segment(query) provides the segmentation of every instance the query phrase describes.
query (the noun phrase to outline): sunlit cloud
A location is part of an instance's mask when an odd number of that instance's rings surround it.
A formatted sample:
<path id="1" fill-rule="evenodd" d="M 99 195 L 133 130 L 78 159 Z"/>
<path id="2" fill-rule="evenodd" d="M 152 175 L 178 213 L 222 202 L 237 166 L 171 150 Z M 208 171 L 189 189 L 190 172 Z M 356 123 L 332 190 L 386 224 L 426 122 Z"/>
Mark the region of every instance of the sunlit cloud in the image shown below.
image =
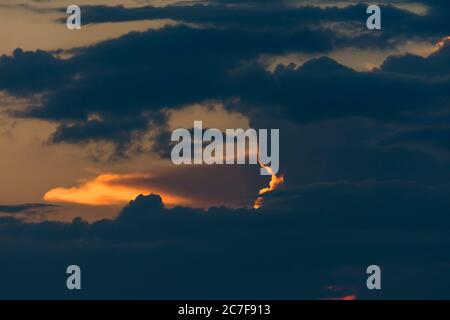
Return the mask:
<path id="1" fill-rule="evenodd" d="M 333 300 L 348 301 L 357 300 L 358 296 L 354 293 L 347 294 L 343 293 L 347 291 L 344 287 L 328 286 L 327 289 L 328 291 L 332 292 L 332 296 L 330 297 L 325 298 L 322 300 Z"/>
<path id="2" fill-rule="evenodd" d="M 437 42 L 435 47 L 436 51 L 438 51 L 442 49 L 446 44 L 450 43 L 450 36 L 447 36 L 445 37 L 439 41 Z"/>
<path id="3" fill-rule="evenodd" d="M 271 167 L 269 167 L 260 162 L 259 161 L 259 165 L 270 173 L 271 177 L 271 179 L 268 187 L 263 187 L 265 188 L 260 189 L 258 198 L 255 201 L 253 207 L 254 209 L 258 209 L 263 206 L 264 199 L 263 196 L 265 194 L 273 191 L 280 188 L 284 183 L 284 176 L 282 175 L 276 175 Z"/>
<path id="4" fill-rule="evenodd" d="M 348 295 L 340 297 L 332 298 L 328 298 L 325 300 L 335 300 L 348 301 L 357 300 L 357 296 L 353 294 L 354 295 Z"/>
<path id="5" fill-rule="evenodd" d="M 124 204 L 135 198 L 140 194 L 146 194 L 157 193 L 161 196 L 165 204 L 169 205 L 187 205 L 191 202 L 184 198 L 156 190 L 146 186 L 132 186 L 122 182 L 131 179 L 144 179 L 152 176 L 148 174 L 121 174 L 103 173 L 94 178 L 94 179 L 82 182 L 78 186 L 67 188 L 63 187 L 59 187 L 49 190 L 44 196 L 44 200 L 50 202 L 57 202 L 99 206 L 100 205 L 119 205 Z"/>

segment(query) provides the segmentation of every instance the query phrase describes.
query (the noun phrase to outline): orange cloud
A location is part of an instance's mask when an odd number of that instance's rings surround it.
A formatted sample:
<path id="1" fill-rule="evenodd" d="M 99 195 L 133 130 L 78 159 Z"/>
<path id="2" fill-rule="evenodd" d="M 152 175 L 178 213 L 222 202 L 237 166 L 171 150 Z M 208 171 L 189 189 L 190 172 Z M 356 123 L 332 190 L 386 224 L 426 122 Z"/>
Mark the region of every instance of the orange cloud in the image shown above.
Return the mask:
<path id="1" fill-rule="evenodd" d="M 168 205 L 186 205 L 191 202 L 184 198 L 156 190 L 146 186 L 134 186 L 128 185 L 122 182 L 131 179 L 152 177 L 148 174 L 116 174 L 107 173 L 99 175 L 92 180 L 84 181 L 79 186 L 69 188 L 59 187 L 49 190 L 43 197 L 45 201 L 54 202 L 73 203 L 78 204 L 99 206 L 100 205 L 121 205 L 127 203 L 135 198 L 140 194 L 147 194 L 154 193 L 159 194 L 162 198 L 164 203 Z"/>
<path id="2" fill-rule="evenodd" d="M 274 172 L 272 168 L 267 166 L 262 163 L 258 161 L 260 166 L 266 169 L 271 175 L 271 179 L 269 183 L 269 187 L 265 187 L 259 191 L 259 196 L 254 202 L 253 208 L 258 209 L 263 206 L 263 204 L 264 198 L 261 196 L 267 193 L 280 188 L 284 183 L 284 179 L 283 175 L 277 176 Z"/>
<path id="3" fill-rule="evenodd" d="M 341 297 L 334 298 L 330 298 L 327 300 L 333 300 L 350 301 L 357 300 L 357 296 L 353 294 L 354 295 L 349 295 Z"/>
<path id="4" fill-rule="evenodd" d="M 450 36 L 448 36 L 441 39 L 441 40 L 436 43 L 436 49 L 439 50 L 443 48 L 446 44 L 446 43 L 450 42 Z"/>
<path id="5" fill-rule="evenodd" d="M 358 298 L 356 294 L 353 294 L 343 295 L 343 292 L 347 290 L 343 287 L 329 286 L 328 285 L 327 290 L 334 292 L 333 297 L 328 297 L 321 300 L 335 300 L 348 301 L 357 300 Z M 337 293 L 342 293 L 340 294 Z"/>

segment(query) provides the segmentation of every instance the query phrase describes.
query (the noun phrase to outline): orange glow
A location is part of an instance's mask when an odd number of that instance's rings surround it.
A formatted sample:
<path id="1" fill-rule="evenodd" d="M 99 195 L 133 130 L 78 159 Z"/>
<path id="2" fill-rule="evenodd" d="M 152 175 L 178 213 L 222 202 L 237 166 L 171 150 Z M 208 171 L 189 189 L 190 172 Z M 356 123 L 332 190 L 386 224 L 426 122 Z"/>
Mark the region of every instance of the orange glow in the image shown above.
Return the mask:
<path id="1" fill-rule="evenodd" d="M 260 166 L 267 170 L 271 175 L 271 179 L 268 187 L 262 188 L 259 192 L 259 197 L 254 201 L 253 208 L 256 209 L 260 208 L 263 204 L 263 200 L 264 200 L 262 196 L 263 195 L 274 190 L 279 189 L 284 182 L 284 178 L 282 175 L 278 176 L 275 174 L 271 167 L 269 167 L 260 162 L 257 162 L 261 165 Z"/>
<path id="2" fill-rule="evenodd" d="M 357 296 L 354 294 L 350 295 L 344 296 L 342 297 L 332 298 L 328 298 L 325 300 L 335 300 L 348 301 L 357 300 Z"/>
<path id="3" fill-rule="evenodd" d="M 328 286 L 327 289 L 327 290 L 335 292 L 333 297 L 324 298 L 323 300 L 339 300 L 344 301 L 357 300 L 357 296 L 356 294 L 352 294 L 341 296 L 336 297 L 339 293 L 344 294 L 343 291 L 349 291 L 344 288 L 345 287 Z"/>
<path id="4" fill-rule="evenodd" d="M 159 191 L 146 186 L 133 186 L 123 183 L 123 180 L 130 179 L 151 177 L 147 174 L 117 174 L 105 173 L 98 176 L 92 180 L 84 181 L 79 186 L 69 188 L 59 187 L 49 190 L 43 197 L 45 201 L 54 202 L 73 203 L 78 204 L 99 206 L 100 205 L 120 205 L 125 204 L 134 199 L 140 194 L 146 194 L 155 193 L 161 195 L 164 203 L 168 205 L 185 205 L 189 203 L 186 199 L 165 193 Z"/>
<path id="5" fill-rule="evenodd" d="M 445 46 L 446 42 L 450 41 L 450 36 L 447 36 L 436 43 L 436 49 L 439 50 Z"/>

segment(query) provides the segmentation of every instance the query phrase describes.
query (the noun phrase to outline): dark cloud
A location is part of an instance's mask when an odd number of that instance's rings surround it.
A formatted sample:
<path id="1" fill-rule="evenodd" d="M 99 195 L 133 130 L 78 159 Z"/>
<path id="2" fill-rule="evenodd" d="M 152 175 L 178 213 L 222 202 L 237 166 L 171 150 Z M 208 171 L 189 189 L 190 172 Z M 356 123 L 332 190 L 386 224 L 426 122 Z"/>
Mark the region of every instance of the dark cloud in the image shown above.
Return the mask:
<path id="1" fill-rule="evenodd" d="M 57 206 L 49 204 L 44 204 L 34 203 L 33 204 L 29 204 L 7 205 L 0 205 L 0 212 L 5 213 L 15 214 L 18 213 L 22 213 L 26 211 L 29 213 L 31 212 L 35 212 L 41 210 L 53 209 L 57 207 Z"/>
<path id="2" fill-rule="evenodd" d="M 397 56 L 391 56 L 387 58 L 381 66 L 380 70 L 388 72 L 394 72 L 404 74 L 408 74 L 420 76 L 428 76 L 432 77 L 439 76 L 448 76 L 450 73 L 450 41 L 442 43 L 442 48 L 436 52 L 425 58 L 420 56 L 409 54 Z"/>
<path id="3" fill-rule="evenodd" d="M 391 122 L 404 122 L 417 121 L 431 110 L 430 106 L 443 99 L 448 99 L 449 85 L 448 79 L 434 80 L 426 78 L 382 72 L 357 72 L 344 67 L 329 58 L 325 57 L 311 60 L 299 68 L 278 67 L 273 75 L 266 74 L 257 68 L 253 67 L 242 70 L 240 75 L 243 83 L 250 84 L 238 95 L 241 99 L 242 104 L 238 107 L 240 111 L 245 113 L 245 108 L 250 106 L 257 107 L 263 106 L 270 112 L 277 112 L 292 121 L 304 123 L 326 119 L 341 118 L 357 116 Z"/>
<path id="4" fill-rule="evenodd" d="M 29 222 L 34 221 L 42 221 L 49 218 L 52 215 L 58 214 L 59 206 L 50 204 L 32 203 L 26 203 L 28 204 L 5 205 L 0 205 L 0 213 L 2 222 L 10 222 L 16 219 L 19 221 L 25 221 Z"/>
<path id="5" fill-rule="evenodd" d="M 447 154 L 450 152 L 450 130 L 447 128 L 433 128 L 429 128 L 415 129 L 397 133 L 381 141 L 380 145 L 390 146 L 394 145 L 401 146 L 407 146 L 426 147 L 434 149 L 437 151 L 441 151 Z"/>
<path id="6" fill-rule="evenodd" d="M 50 53 L 40 50 L 33 52 L 25 52 L 21 49 L 16 49 L 11 56 L 3 55 L 0 58 L 0 88 L 16 95 L 23 96 L 35 93 L 42 92 L 53 89 L 69 80 L 70 76 L 68 65 L 64 60 L 57 59 Z"/>
<path id="7" fill-rule="evenodd" d="M 82 144 L 92 142 L 103 143 L 114 142 L 114 151 L 105 158 L 98 158 L 98 160 L 110 160 L 127 158 L 142 152 L 139 142 L 143 140 L 139 134 L 151 129 L 152 123 L 147 117 L 124 117 L 120 119 L 113 117 L 109 120 L 101 119 L 103 120 L 94 119 L 83 122 L 65 123 L 59 125 L 49 139 L 49 143 L 67 143 Z M 98 157 L 95 153 L 93 157 Z"/>
<path id="8" fill-rule="evenodd" d="M 158 19 L 170 19 L 192 23 L 211 25 L 223 28 L 231 28 L 269 30 L 291 30 L 303 26 L 309 26 L 314 25 L 318 27 L 328 24 L 334 23 L 336 28 L 347 29 L 354 34 L 364 34 L 363 37 L 354 37 L 352 42 L 354 46 L 362 45 L 385 46 L 397 40 L 403 41 L 411 37 L 417 37 L 421 38 L 430 36 L 439 37 L 446 34 L 450 27 L 447 20 L 446 4 L 439 2 L 427 2 L 429 9 L 427 15 L 418 15 L 412 12 L 393 6 L 391 2 L 380 3 L 383 19 L 384 30 L 376 36 L 366 32 L 366 11 L 368 4 L 360 1 L 353 1 L 342 7 L 330 6 L 323 7 L 317 6 L 318 2 L 310 2 L 305 5 L 299 6 L 294 2 L 272 1 L 261 3 L 260 1 L 238 2 L 219 1 L 208 5 L 202 4 L 186 6 L 178 5 L 170 5 L 163 7 L 152 7 L 128 8 L 121 6 L 87 6 L 83 8 L 85 23 L 98 23 L 141 20 Z M 369 39 L 371 41 L 364 41 L 364 37 Z M 330 28 L 329 32 L 337 31 Z M 403 4 L 409 2 L 398 2 Z"/>
<path id="9" fill-rule="evenodd" d="M 343 9 L 336 8 L 302 7 L 289 6 L 280 1 L 272 1 L 264 3 L 260 1 L 230 3 L 229 1 L 207 5 L 201 4 L 185 6 L 179 5 L 170 5 L 163 7 L 149 7 L 129 8 L 121 6 L 83 6 L 84 22 L 89 23 L 98 23 L 157 19 L 170 19 L 192 23 L 209 24 L 222 27 L 258 28 L 265 27 L 265 30 L 276 29 L 282 27 L 296 27 L 308 25 L 313 21 L 318 24 L 331 21 L 357 21 L 362 27 L 366 7 L 362 5 L 351 6 Z"/>
<path id="10" fill-rule="evenodd" d="M 292 34 L 270 35 L 251 32 L 238 32 L 230 30 L 196 29 L 185 27 L 172 27 L 157 31 L 150 31 L 143 33 L 133 33 L 116 40 L 108 41 L 83 49 L 73 58 L 66 60 L 51 58 L 51 65 L 45 68 L 57 70 L 57 76 L 44 77 L 44 84 L 36 84 L 39 79 L 8 91 L 12 93 L 22 90 L 34 91 L 38 88 L 49 89 L 43 100 L 43 106 L 33 106 L 18 115 L 25 117 L 31 117 L 61 122 L 52 139 L 55 142 L 84 142 L 88 140 L 107 140 L 118 143 L 119 147 L 131 139 L 132 134 L 147 131 L 149 127 L 158 128 L 165 124 L 165 108 L 179 108 L 187 104 L 210 99 L 231 97 L 235 91 L 228 77 L 229 73 L 247 58 L 254 58 L 259 52 L 285 52 L 295 48 L 312 52 L 326 50 L 331 46 L 325 33 L 319 33 L 308 30 L 298 30 Z M 13 73 L 17 68 L 21 55 L 6 58 L 2 69 Z M 123 128 L 114 134 L 109 134 L 124 124 Z M 101 115 L 92 121 L 91 114 Z M 61 69 L 60 64 L 69 65 L 66 69 Z M 33 57 L 36 53 L 23 53 Z M 13 85 L 9 84 L 3 87 L 7 89 Z M 71 80 L 62 81 L 63 77 Z"/>
<path id="11" fill-rule="evenodd" d="M 448 282 L 432 276 L 449 263 L 448 247 L 448 190 L 444 188 L 432 188 L 418 184 L 393 182 L 356 184 L 340 182 L 309 186 L 296 190 L 289 190 L 266 200 L 267 208 L 256 211 L 249 209 L 212 208 L 207 211 L 179 207 L 171 209 L 164 208 L 160 197 L 156 195 L 138 197 L 122 210 L 116 220 L 105 220 L 89 224 L 77 218 L 71 224 L 51 222 L 29 224 L 10 219 L 0 221 L 1 237 L 5 244 L 1 249 L 0 261 L 5 269 L 15 266 L 9 273 L 0 275 L 3 284 L 0 293 L 1 297 L 78 298 L 168 298 L 172 299 L 217 298 L 323 298 L 331 295 L 326 288 L 331 285 L 342 287 L 362 298 L 448 298 Z M 73 293 L 64 289 L 65 269 L 69 264 L 79 264 L 83 271 L 83 294 Z M 382 293 L 374 293 L 365 289 L 365 268 L 374 262 L 382 266 L 384 286 Z M 409 276 L 416 273 L 419 280 L 414 283 Z M 33 260 L 33 269 L 28 267 Z"/>
<path id="12" fill-rule="evenodd" d="M 80 67 L 77 71 L 79 77 L 46 96 L 43 106 L 30 108 L 20 115 L 62 122 L 51 139 L 55 142 L 67 142 L 74 143 L 92 140 L 117 142 L 120 150 L 127 147 L 132 137 L 153 128 L 162 130 L 165 126 L 165 108 L 179 108 L 187 104 L 214 99 L 226 101 L 236 97 L 240 99 L 239 104 L 228 104 L 229 108 L 237 109 L 245 115 L 252 116 L 259 110 L 277 113 L 296 121 L 303 123 L 325 119 L 359 116 L 389 121 L 415 121 L 429 111 L 429 106 L 448 98 L 449 86 L 448 79 L 433 80 L 428 78 L 385 72 L 386 67 L 377 72 L 355 72 L 327 58 L 315 59 L 298 68 L 280 67 L 273 73 L 264 70 L 261 65 L 252 63 L 242 65 L 241 59 L 256 54 L 251 43 L 247 43 L 248 50 L 237 44 L 231 46 L 239 49 L 240 55 L 233 50 L 227 50 L 225 38 L 219 36 L 222 31 L 196 30 L 185 27 L 176 27 L 161 31 L 151 31 L 141 34 L 133 34 L 91 47 L 65 63 Z M 191 43 L 209 44 L 202 47 L 191 47 Z M 98 114 L 99 118 L 89 119 L 91 114 Z M 199 39 L 209 39 L 206 43 Z M 277 50 L 275 45 L 269 50 Z M 434 54 L 429 60 L 436 59 Z M 109 52 L 116 52 L 112 57 Z M 242 43 L 248 42 L 241 38 Z"/>
<path id="13" fill-rule="evenodd" d="M 321 54 L 340 47 L 375 47 L 392 46 L 404 33 L 405 25 L 411 26 L 406 33 L 423 32 L 414 28 L 423 24 L 424 17 L 390 6 L 383 8 L 383 20 L 387 27 L 380 33 L 336 32 L 328 27 L 319 26 L 312 28 L 312 21 L 358 23 L 350 28 L 364 29 L 365 5 L 359 4 L 342 8 L 292 7 L 282 2 L 275 1 L 262 6 L 250 1 L 244 5 L 206 5 L 127 8 L 123 7 L 87 6 L 83 8 L 83 19 L 88 22 L 118 20 L 168 18 L 206 24 L 201 28 L 182 26 L 131 34 L 84 48 L 73 49 L 75 56 L 65 60 L 59 59 L 46 52 L 16 52 L 12 57 L 4 56 L 0 64 L 2 74 L 14 74 L 0 82 L 0 87 L 14 94 L 45 93 L 41 105 L 32 106 L 19 115 L 59 122 L 59 126 L 49 141 L 57 143 L 113 142 L 116 146 L 115 156 L 123 157 L 141 148 L 131 143 L 148 130 L 163 131 L 166 127 L 166 110 L 180 108 L 188 104 L 212 100 L 225 101 L 229 108 L 237 109 L 250 118 L 259 113 L 283 116 L 300 123 L 336 118 L 360 116 L 385 121 L 415 121 L 437 104 L 448 98 L 449 80 L 431 81 L 426 75 L 444 75 L 446 71 L 438 66 L 446 62 L 445 49 L 428 58 L 413 58 L 415 67 L 401 67 L 409 57 L 387 59 L 379 72 L 356 72 L 325 58 L 310 61 L 300 68 L 279 68 L 272 74 L 255 62 L 260 55 L 267 54 L 277 55 L 295 52 Z M 431 4 L 431 15 L 444 3 L 436 1 Z M 156 142 L 154 149 L 163 154 L 167 152 Z M 237 104 L 228 103 L 239 99 Z M 248 27 L 255 22 L 257 27 Z M 408 35 L 404 39 L 415 38 Z"/>

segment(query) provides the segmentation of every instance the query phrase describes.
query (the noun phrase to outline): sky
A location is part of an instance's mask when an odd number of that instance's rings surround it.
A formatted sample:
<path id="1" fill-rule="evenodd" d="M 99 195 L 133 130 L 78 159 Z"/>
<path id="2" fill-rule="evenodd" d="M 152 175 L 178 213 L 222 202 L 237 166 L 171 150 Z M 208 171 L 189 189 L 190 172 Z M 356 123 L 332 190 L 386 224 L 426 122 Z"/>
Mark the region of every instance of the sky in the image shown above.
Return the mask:
<path id="1" fill-rule="evenodd" d="M 318 299 L 450 299 L 450 281 L 442 276 L 450 269 L 450 125 L 450 4 L 443 0 L 415 1 L 377 1 L 381 8 L 382 30 L 367 30 L 366 2 L 354 1 L 213 0 L 209 1 L 81 0 L 82 30 L 66 29 L 66 7 L 75 1 L 0 0 L 0 265 L 0 298 L 117 299 Z M 274 176 L 260 176 L 260 165 L 175 165 L 170 159 L 172 131 L 177 128 L 191 129 L 195 120 L 202 120 L 204 128 L 280 129 L 280 171 Z M 82 267 L 84 288 L 78 292 L 65 290 L 65 268 L 72 263 Z M 382 267 L 382 290 L 366 289 L 366 267 L 373 264 Z"/>

